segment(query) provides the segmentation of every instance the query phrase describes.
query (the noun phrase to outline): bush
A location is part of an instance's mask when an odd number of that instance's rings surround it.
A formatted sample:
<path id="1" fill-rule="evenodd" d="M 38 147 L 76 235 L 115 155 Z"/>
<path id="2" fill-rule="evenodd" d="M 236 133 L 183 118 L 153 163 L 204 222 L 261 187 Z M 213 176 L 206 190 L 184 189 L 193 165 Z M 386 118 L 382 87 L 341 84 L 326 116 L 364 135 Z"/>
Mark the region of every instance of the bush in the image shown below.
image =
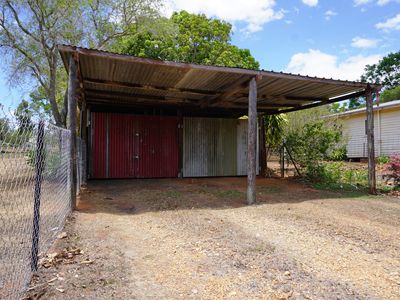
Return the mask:
<path id="1" fill-rule="evenodd" d="M 385 174 L 385 178 L 386 178 L 388 182 L 389 180 L 393 179 L 395 185 L 400 185 L 400 154 L 394 154 L 389 157 L 389 161 L 385 166 L 384 170 Z"/>
<path id="2" fill-rule="evenodd" d="M 390 160 L 391 159 L 387 156 L 382 155 L 382 156 L 377 157 L 376 159 L 376 163 L 379 164 L 387 164 Z"/>
<path id="3" fill-rule="evenodd" d="M 294 160 L 303 171 L 302 173 L 311 179 L 317 179 L 323 176 L 330 176 L 328 173 L 334 170 L 328 170 L 321 164 L 325 160 L 329 160 L 333 153 L 335 158 L 339 159 L 344 157 L 345 147 L 336 148 L 342 140 L 342 135 L 341 128 L 335 125 L 331 126 L 327 125 L 325 121 L 317 120 L 305 124 L 302 130 L 293 131 L 288 133 L 286 137 L 286 145 L 289 148 Z M 336 149 L 342 149 L 337 151 Z"/>
<path id="4" fill-rule="evenodd" d="M 347 148 L 344 144 L 344 146 L 342 146 L 333 150 L 329 156 L 329 160 L 336 161 L 343 161 L 347 159 Z"/>
<path id="5" fill-rule="evenodd" d="M 308 177 L 314 184 L 317 188 L 328 189 L 345 189 L 349 190 L 353 189 L 357 189 L 361 187 L 366 187 L 368 184 L 368 170 L 359 170 L 347 169 L 345 164 L 341 162 L 326 162 L 318 164 L 313 167 L 308 169 Z"/>

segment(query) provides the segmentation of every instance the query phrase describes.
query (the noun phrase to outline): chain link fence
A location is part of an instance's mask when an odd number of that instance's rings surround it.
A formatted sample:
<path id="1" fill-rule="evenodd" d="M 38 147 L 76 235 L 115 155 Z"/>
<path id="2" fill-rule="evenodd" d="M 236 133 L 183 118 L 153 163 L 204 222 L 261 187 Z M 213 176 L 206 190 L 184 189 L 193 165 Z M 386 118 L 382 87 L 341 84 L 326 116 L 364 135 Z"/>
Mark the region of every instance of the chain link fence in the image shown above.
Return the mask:
<path id="1" fill-rule="evenodd" d="M 29 283 L 32 274 L 37 270 L 39 258 L 45 254 L 64 226 L 65 221 L 71 210 L 71 186 L 72 182 L 70 153 L 71 131 L 41 121 L 33 122 L 23 122 L 9 118 L 0 118 L 0 299 L 20 299 Z M 85 144 L 78 138 L 77 164 L 79 169 L 77 192 L 85 177 Z"/>

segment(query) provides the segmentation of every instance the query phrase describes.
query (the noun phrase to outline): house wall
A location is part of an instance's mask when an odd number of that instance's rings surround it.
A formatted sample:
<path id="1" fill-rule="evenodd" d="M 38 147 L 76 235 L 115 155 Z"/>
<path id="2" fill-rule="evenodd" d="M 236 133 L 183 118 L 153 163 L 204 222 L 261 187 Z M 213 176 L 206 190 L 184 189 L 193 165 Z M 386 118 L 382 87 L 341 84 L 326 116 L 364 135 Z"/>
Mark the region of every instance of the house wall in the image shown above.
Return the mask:
<path id="1" fill-rule="evenodd" d="M 375 145 L 375 156 L 390 155 L 394 153 L 400 153 L 400 108 L 394 109 L 385 109 L 374 111 L 374 123 Z M 366 114 L 356 114 L 347 116 L 340 117 L 339 121 L 343 124 L 343 129 L 345 137 L 347 140 L 347 154 L 349 158 L 362 158 L 367 157 L 367 137 L 365 133 L 365 126 Z"/>

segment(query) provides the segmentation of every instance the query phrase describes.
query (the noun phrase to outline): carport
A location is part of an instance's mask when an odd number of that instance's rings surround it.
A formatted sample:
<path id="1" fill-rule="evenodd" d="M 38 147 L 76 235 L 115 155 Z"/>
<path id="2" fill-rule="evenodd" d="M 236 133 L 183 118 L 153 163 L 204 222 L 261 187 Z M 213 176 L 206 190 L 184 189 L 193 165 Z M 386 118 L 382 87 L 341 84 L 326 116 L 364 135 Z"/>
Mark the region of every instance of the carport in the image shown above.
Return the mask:
<path id="1" fill-rule="evenodd" d="M 374 136 L 372 107 L 374 94 L 379 92 L 379 86 L 371 84 L 337 80 L 274 72 L 181 63 L 149 59 L 59 44 L 58 48 L 69 76 L 68 94 L 69 118 L 68 125 L 72 132 L 78 132 L 89 147 L 88 156 L 92 161 L 95 156 L 95 166 L 88 164 L 91 174 L 125 174 L 132 177 L 178 177 L 185 173 L 185 163 L 193 168 L 202 168 L 206 163 L 212 165 L 203 174 L 213 176 L 247 175 L 247 204 L 256 202 L 255 180 L 258 171 L 257 162 L 257 139 L 260 146 L 259 154 L 261 169 L 264 165 L 263 160 L 265 141 L 263 130 L 258 131 L 257 123 L 262 128 L 262 119 L 256 119 L 264 114 L 280 114 L 324 105 L 356 97 L 365 96 L 367 103 L 367 122 L 369 177 L 369 192 L 375 194 Z M 200 132 L 205 135 L 210 131 L 216 132 L 210 144 L 212 151 L 205 157 L 202 153 L 198 154 L 203 143 Z M 245 133 L 245 148 L 239 137 L 243 130 L 237 120 L 240 116 L 248 116 Z M 76 182 L 76 145 L 73 141 L 71 148 L 73 182 Z M 157 157 L 157 161 L 137 156 L 134 147 L 142 147 L 145 154 L 150 152 Z M 245 160 L 245 174 L 240 174 L 238 165 L 232 170 L 226 170 L 234 162 L 240 163 Z M 131 151 L 132 168 L 122 171 L 131 164 L 122 160 L 126 151 Z M 192 146 L 195 156 L 186 156 L 188 145 Z M 137 136 L 147 136 L 146 142 L 134 142 Z M 186 135 L 183 130 L 191 126 L 198 129 Z M 172 165 L 161 172 L 160 165 Z M 228 155 L 229 149 L 235 149 L 234 155 Z M 186 171 L 188 176 L 197 174 Z M 161 149 L 156 155 L 153 149 Z M 72 194 L 75 200 L 75 189 Z"/>

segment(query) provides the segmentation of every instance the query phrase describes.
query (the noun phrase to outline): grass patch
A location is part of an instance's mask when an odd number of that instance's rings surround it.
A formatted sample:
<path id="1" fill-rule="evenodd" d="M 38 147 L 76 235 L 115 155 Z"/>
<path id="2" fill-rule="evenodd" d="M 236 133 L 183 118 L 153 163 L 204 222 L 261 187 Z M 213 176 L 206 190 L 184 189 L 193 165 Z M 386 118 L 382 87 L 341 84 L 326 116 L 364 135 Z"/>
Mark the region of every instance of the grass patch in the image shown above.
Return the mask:
<path id="1" fill-rule="evenodd" d="M 214 192 L 214 195 L 219 198 L 235 198 L 244 197 L 245 194 L 242 192 L 235 190 L 219 190 Z"/>
<path id="2" fill-rule="evenodd" d="M 347 197 L 351 198 L 356 197 L 360 197 L 368 195 L 367 188 L 363 186 L 360 186 L 343 183 L 337 183 L 327 182 L 329 183 L 324 182 L 321 182 L 317 183 L 312 183 L 312 187 L 318 190 L 335 192 L 340 193 L 341 197 Z"/>
<path id="3" fill-rule="evenodd" d="M 390 185 L 383 185 L 378 187 L 378 191 L 382 193 L 389 193 L 391 192 L 400 191 L 400 186 Z"/>
<path id="4" fill-rule="evenodd" d="M 170 191 L 166 191 L 161 193 L 161 196 L 165 198 L 169 198 L 176 199 L 181 197 L 182 195 L 181 193 L 177 191 L 172 190 Z"/>
<path id="5" fill-rule="evenodd" d="M 256 187 L 257 192 L 264 194 L 275 193 L 277 193 L 282 192 L 282 188 L 278 187 L 266 186 L 262 186 L 260 187 Z"/>

